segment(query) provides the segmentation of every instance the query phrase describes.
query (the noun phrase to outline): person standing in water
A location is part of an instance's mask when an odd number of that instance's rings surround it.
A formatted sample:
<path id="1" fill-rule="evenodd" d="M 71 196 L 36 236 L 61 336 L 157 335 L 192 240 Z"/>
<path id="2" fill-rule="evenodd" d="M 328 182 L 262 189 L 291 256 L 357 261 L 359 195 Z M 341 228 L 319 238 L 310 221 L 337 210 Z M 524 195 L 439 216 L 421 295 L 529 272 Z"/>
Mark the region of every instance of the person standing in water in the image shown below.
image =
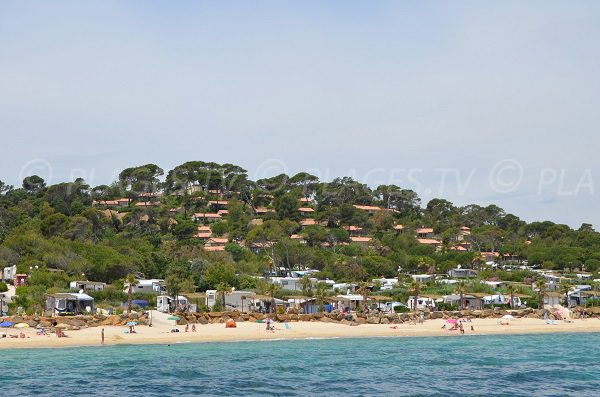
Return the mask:
<path id="1" fill-rule="evenodd" d="M 101 344 L 104 345 L 105 338 L 104 333 L 104 328 L 102 328 L 101 333 Z"/>

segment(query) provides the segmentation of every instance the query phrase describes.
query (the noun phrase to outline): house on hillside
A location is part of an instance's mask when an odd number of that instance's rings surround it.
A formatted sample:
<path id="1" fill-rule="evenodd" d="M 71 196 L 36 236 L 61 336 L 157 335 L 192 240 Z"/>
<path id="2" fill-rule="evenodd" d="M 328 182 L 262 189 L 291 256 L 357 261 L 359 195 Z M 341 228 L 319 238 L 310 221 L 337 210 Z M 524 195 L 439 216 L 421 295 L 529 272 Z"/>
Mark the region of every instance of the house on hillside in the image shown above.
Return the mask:
<path id="1" fill-rule="evenodd" d="M 208 202 L 209 207 L 215 212 L 217 212 L 220 210 L 226 210 L 229 203 L 227 200 L 212 200 Z"/>
<path id="2" fill-rule="evenodd" d="M 298 210 L 302 216 L 306 217 L 311 216 L 313 215 L 315 211 L 313 208 L 307 207 L 300 207 Z"/>
<path id="3" fill-rule="evenodd" d="M 274 213 L 275 211 L 276 210 L 264 207 L 257 207 L 255 210 L 256 215 L 259 216 L 263 216 L 267 214 L 268 213 Z"/>
<path id="4" fill-rule="evenodd" d="M 14 282 L 14 286 L 16 287 L 23 286 L 27 285 L 27 283 L 29 276 L 28 274 L 16 274 L 15 277 Z"/>
<path id="5" fill-rule="evenodd" d="M 405 231 L 406 230 L 404 225 L 398 224 L 393 226 L 394 232 L 395 230 L 397 234 L 403 234 Z"/>
<path id="6" fill-rule="evenodd" d="M 434 229 L 426 227 L 416 228 L 416 237 L 419 239 L 437 239 L 437 235 L 434 233 Z"/>
<path id="7" fill-rule="evenodd" d="M 420 244 L 433 246 L 436 249 L 442 245 L 442 242 L 438 240 L 434 239 L 422 238 L 417 238 L 416 241 Z"/>
<path id="8" fill-rule="evenodd" d="M 361 248 L 365 249 L 369 247 L 372 241 L 372 238 L 370 237 L 350 237 L 351 242 L 355 244 L 358 244 Z"/>
<path id="9" fill-rule="evenodd" d="M 191 219 L 197 222 L 202 222 L 206 223 L 210 222 L 219 221 L 222 219 L 222 216 L 216 213 L 194 213 Z"/>
<path id="10" fill-rule="evenodd" d="M 3 281 L 12 281 L 15 279 L 17 272 L 17 267 L 18 266 L 14 265 L 12 266 L 4 267 L 2 277 Z"/>
<path id="11" fill-rule="evenodd" d="M 310 226 L 317 225 L 317 222 L 313 219 L 304 219 L 299 222 L 299 225 L 303 228 L 307 226 Z"/>
<path id="12" fill-rule="evenodd" d="M 365 236 L 367 233 L 367 231 L 361 227 L 355 225 L 351 225 L 349 226 L 343 226 L 342 228 L 348 232 L 350 236 L 355 237 Z"/>

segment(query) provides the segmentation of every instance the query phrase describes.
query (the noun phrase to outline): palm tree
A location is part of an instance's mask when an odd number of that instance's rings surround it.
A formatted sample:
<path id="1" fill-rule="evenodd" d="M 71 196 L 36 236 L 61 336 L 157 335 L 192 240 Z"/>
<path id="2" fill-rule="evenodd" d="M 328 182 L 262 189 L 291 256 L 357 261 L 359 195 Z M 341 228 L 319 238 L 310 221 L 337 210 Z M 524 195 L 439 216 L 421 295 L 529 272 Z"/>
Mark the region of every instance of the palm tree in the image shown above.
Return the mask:
<path id="1" fill-rule="evenodd" d="M 321 282 L 317 284 L 316 288 L 315 295 L 319 300 L 320 304 L 319 307 L 319 311 L 322 311 L 323 309 L 324 300 L 327 295 L 327 284 L 323 282 Z"/>
<path id="2" fill-rule="evenodd" d="M 564 295 L 565 303 L 565 307 L 569 308 L 569 296 L 568 294 L 572 286 L 568 283 L 563 283 L 565 284 L 561 284 L 561 291 Z"/>
<path id="3" fill-rule="evenodd" d="M 460 281 L 460 282 L 456 284 L 455 291 L 455 293 L 459 294 L 460 297 L 459 302 L 459 310 L 463 310 L 464 308 L 464 295 L 467 291 L 467 286 L 465 282 L 464 281 Z"/>
<path id="4" fill-rule="evenodd" d="M 513 307 L 513 298 L 516 291 L 516 287 L 513 284 L 509 284 L 506 289 L 510 296 L 510 299 L 509 304 L 512 309 Z"/>
<path id="5" fill-rule="evenodd" d="M 417 301 L 420 294 L 421 288 L 422 287 L 420 282 L 414 281 L 409 285 L 409 290 L 413 292 L 414 296 L 413 305 L 413 310 L 416 311 L 417 309 Z"/>
<path id="6" fill-rule="evenodd" d="M 545 278 L 541 277 L 537 279 L 535 283 L 537 287 L 538 291 L 539 303 L 538 308 L 541 309 L 544 307 L 544 297 L 546 296 L 547 288 L 547 284 Z"/>
<path id="7" fill-rule="evenodd" d="M 271 309 L 273 313 L 276 313 L 276 309 L 275 294 L 282 289 L 279 285 L 278 285 L 271 283 L 268 287 L 267 289 L 268 293 L 271 298 Z"/>
<path id="8" fill-rule="evenodd" d="M 310 276 L 306 275 L 302 277 L 300 281 L 303 294 L 303 295 L 307 296 L 311 296 L 312 294 L 312 282 L 309 277 Z"/>
<path id="9" fill-rule="evenodd" d="M 230 294 L 233 290 L 231 286 L 225 282 L 221 282 L 216 286 L 216 290 L 217 294 L 221 294 L 222 306 L 222 310 L 226 312 L 226 294 Z"/>
<path id="10" fill-rule="evenodd" d="M 128 285 L 128 306 L 127 313 L 130 314 L 132 309 L 132 290 L 133 286 L 136 282 L 137 281 L 134 275 L 130 274 L 126 277 L 125 281 Z"/>
<path id="11" fill-rule="evenodd" d="M 359 285 L 359 289 L 356 291 L 358 292 L 362 295 L 364 308 L 365 307 L 369 307 L 367 305 L 368 296 L 371 291 L 370 290 L 371 285 L 367 282 L 361 282 Z"/>

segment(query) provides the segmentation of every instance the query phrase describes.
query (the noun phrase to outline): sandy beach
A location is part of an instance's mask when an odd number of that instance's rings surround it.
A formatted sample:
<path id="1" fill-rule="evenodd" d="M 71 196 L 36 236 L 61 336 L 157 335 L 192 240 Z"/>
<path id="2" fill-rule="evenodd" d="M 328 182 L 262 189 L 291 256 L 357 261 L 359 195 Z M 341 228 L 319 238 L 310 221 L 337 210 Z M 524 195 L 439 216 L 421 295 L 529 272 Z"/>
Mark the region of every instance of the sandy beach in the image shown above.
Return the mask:
<path id="1" fill-rule="evenodd" d="M 266 331 L 264 323 L 239 322 L 236 328 L 226 329 L 224 324 L 197 325 L 197 332 L 185 332 L 185 326 L 176 326 L 181 332 L 171 333 L 172 326 L 165 324 L 157 324 L 151 327 L 145 326 L 137 326 L 135 335 L 126 333 L 127 327 L 110 326 L 104 327 L 105 337 L 105 345 L 132 344 L 165 344 L 287 339 L 326 338 L 402 337 L 437 336 L 450 336 L 463 337 L 471 335 L 554 333 L 566 332 L 600 332 L 600 319 L 579 319 L 569 323 L 559 321 L 554 324 L 546 324 L 545 320 L 529 318 L 512 320 L 509 325 L 500 325 L 498 319 L 486 318 L 464 323 L 465 335 L 460 335 L 459 331 L 448 331 L 449 323 L 444 329 L 445 320 L 429 320 L 421 324 L 375 325 L 369 324 L 357 326 L 351 326 L 334 323 L 312 322 L 289 322 L 287 329 L 284 323 L 276 323 L 274 332 Z M 85 346 L 101 346 L 101 327 L 93 327 L 75 331 L 66 331 L 67 337 L 59 339 L 54 333 L 49 336 L 36 335 L 36 330 L 28 328 L 22 330 L 27 338 L 19 339 L 7 337 L 0 339 L 0 348 L 51 348 Z M 17 334 L 22 331 L 17 329 L 2 329 L 0 333 Z"/>

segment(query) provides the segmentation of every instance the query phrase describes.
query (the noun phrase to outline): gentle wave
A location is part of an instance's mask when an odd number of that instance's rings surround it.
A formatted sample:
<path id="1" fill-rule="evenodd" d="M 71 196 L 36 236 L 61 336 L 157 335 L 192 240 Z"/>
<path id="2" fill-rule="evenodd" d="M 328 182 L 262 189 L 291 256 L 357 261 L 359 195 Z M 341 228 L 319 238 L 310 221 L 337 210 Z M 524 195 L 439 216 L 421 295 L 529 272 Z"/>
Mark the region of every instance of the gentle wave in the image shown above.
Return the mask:
<path id="1" fill-rule="evenodd" d="M 6 350 L 2 352 L 1 395 L 6 397 L 35 395 L 54 396 L 79 396 L 90 395 L 117 396 L 129 395 L 160 396 L 228 395 L 245 396 L 372 396 L 379 395 L 402 396 L 565 396 L 598 395 L 600 390 L 600 334 L 571 334 L 515 335 L 466 337 L 370 338 L 310 338 L 290 340 L 265 339 L 259 343 L 248 341 L 217 343 L 175 343 L 168 345 L 138 345 L 53 349 Z"/>

